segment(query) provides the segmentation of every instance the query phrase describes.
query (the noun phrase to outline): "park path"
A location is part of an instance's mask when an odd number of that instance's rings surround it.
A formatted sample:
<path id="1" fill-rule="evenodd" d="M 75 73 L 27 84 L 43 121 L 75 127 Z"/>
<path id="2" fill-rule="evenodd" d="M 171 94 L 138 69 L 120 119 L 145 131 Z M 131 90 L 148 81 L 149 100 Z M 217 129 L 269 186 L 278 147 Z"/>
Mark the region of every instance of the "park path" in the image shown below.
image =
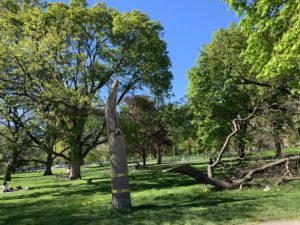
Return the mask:
<path id="1" fill-rule="evenodd" d="M 271 221 L 258 224 L 259 225 L 300 225 L 300 220 L 295 220 L 291 221 Z"/>

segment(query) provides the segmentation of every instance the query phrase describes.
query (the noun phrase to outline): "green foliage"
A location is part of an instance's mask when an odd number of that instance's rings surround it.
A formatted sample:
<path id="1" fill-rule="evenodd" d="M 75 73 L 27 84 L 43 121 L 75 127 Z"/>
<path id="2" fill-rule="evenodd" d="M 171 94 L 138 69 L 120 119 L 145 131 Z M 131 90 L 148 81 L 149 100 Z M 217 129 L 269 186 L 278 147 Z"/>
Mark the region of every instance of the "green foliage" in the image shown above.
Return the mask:
<path id="1" fill-rule="evenodd" d="M 69 6 L 70 5 L 72 7 L 84 7 L 82 8 L 87 7 L 87 1 L 85 0 L 70 0 Z"/>
<path id="2" fill-rule="evenodd" d="M 101 144 L 103 145 L 100 145 L 91 150 L 87 155 L 84 161 L 88 164 L 94 163 L 98 163 L 103 164 L 101 163 L 107 162 L 109 161 L 109 157 L 108 146 L 105 144 Z"/>
<path id="3" fill-rule="evenodd" d="M 192 123 L 192 115 L 190 111 L 186 102 L 181 102 L 177 103 L 170 103 L 162 106 L 162 113 L 161 111 L 162 120 L 167 124 L 167 128 L 169 132 L 169 138 L 172 140 L 173 144 L 174 155 L 180 154 L 184 154 L 199 153 L 197 144 L 194 140 L 196 139 L 196 130 Z"/>
<path id="4" fill-rule="evenodd" d="M 125 134 L 125 138 L 129 154 L 141 156 L 146 157 L 152 152 L 155 156 L 157 148 L 167 147 L 172 145 L 168 135 L 167 124 L 163 119 L 163 114 L 162 107 L 156 107 L 155 102 L 148 96 L 133 96 L 125 98 L 125 103 L 121 109 L 120 116 L 120 120 Z"/>
<path id="5" fill-rule="evenodd" d="M 252 87 L 240 85 L 243 81 L 243 77 L 247 75 L 248 70 L 246 65 L 241 64 L 242 58 L 240 54 L 246 47 L 246 38 L 237 26 L 231 25 L 228 30 L 221 29 L 214 34 L 211 43 L 204 46 L 201 51 L 199 57 L 196 62 L 196 65 L 189 70 L 188 75 L 189 82 L 188 93 L 189 106 L 194 118 L 194 122 L 197 127 L 197 135 L 200 146 L 203 150 L 210 151 L 214 151 L 220 148 L 226 137 L 231 132 L 231 126 L 230 122 L 238 116 L 244 117 L 248 114 L 252 107 L 251 98 L 253 91 Z"/>
<path id="6" fill-rule="evenodd" d="M 148 16 L 136 10 L 129 12 L 122 13 L 107 7 L 102 3 L 98 3 L 89 8 L 86 7 L 86 0 L 72 0 L 69 5 L 62 3 L 50 3 L 44 6 L 36 1 L 15 1 L 8 2 L 4 1 L 0 6 L 0 33 L 0 88 L 4 95 L 24 96 L 35 106 L 37 113 L 45 118 L 57 117 L 57 124 L 63 132 L 62 136 L 70 147 L 71 152 L 65 157 L 82 158 L 99 143 L 105 141 L 105 133 L 103 127 L 104 120 L 103 115 L 98 115 L 98 119 L 88 111 L 92 108 L 103 109 L 104 103 L 103 97 L 106 96 L 107 88 L 116 77 L 120 82 L 120 96 L 119 101 L 131 90 L 146 88 L 158 94 L 167 94 L 170 89 L 172 76 L 169 70 L 170 64 L 165 42 L 161 39 L 162 27 L 159 22 L 150 20 Z"/>
<path id="7" fill-rule="evenodd" d="M 255 79 L 272 84 L 275 87 L 282 87 L 294 94 L 300 94 L 300 84 L 299 80 L 300 66 L 300 4 L 298 0 L 261 0 L 253 1 L 231 0 L 226 0 L 229 4 L 239 15 L 243 15 L 240 25 L 247 36 L 247 49 L 244 51 L 245 59 L 251 66 L 250 72 Z"/>

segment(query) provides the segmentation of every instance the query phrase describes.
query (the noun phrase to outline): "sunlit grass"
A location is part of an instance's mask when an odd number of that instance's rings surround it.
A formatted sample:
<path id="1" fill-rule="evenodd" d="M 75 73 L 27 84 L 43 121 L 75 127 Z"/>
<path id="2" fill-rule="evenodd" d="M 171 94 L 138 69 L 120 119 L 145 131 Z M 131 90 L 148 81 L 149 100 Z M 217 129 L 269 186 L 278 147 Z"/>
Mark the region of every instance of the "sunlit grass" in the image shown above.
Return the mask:
<path id="1" fill-rule="evenodd" d="M 265 192 L 260 188 L 252 188 L 243 190 L 227 191 L 217 191 L 210 187 L 206 190 L 203 185 L 186 176 L 160 172 L 165 168 L 173 166 L 175 164 L 164 164 L 160 166 L 149 166 L 149 170 L 134 170 L 130 167 L 130 178 L 133 209 L 129 211 L 121 212 L 110 209 L 111 196 L 110 191 L 110 172 L 109 167 L 83 167 L 83 180 L 70 181 L 53 176 L 43 177 L 41 173 L 14 174 L 9 186 L 29 186 L 31 190 L 0 194 L 0 224 L 11 225 L 62 225 L 66 224 L 81 225 L 97 224 L 101 225 L 110 224 L 218 224 L 222 225 L 233 224 L 241 224 L 280 219 L 293 219 L 300 218 L 300 182 L 293 182 L 277 187 L 272 187 L 270 191 Z M 193 162 L 197 168 L 205 168 L 205 164 Z M 54 173 L 66 172 L 65 169 L 57 169 Z M 90 184 L 87 179 L 93 179 Z"/>

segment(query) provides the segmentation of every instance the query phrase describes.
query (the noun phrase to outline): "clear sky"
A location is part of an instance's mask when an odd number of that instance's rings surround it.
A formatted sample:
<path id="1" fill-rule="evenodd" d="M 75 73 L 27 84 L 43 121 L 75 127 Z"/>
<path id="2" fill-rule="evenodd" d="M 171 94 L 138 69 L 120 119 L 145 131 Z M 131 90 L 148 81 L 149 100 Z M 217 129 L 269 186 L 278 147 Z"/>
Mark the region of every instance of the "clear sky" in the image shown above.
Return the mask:
<path id="1" fill-rule="evenodd" d="M 199 50 L 203 44 L 210 42 L 211 37 L 213 32 L 220 28 L 226 28 L 233 22 L 238 22 L 238 18 L 235 16 L 234 12 L 229 10 L 227 5 L 220 0 L 88 0 L 89 7 L 90 6 L 97 2 L 104 2 L 109 6 L 113 7 L 120 11 L 130 11 L 134 9 L 138 9 L 143 12 L 149 15 L 150 19 L 159 20 L 164 28 L 164 38 L 167 43 L 170 58 L 172 62 L 172 66 L 171 70 L 174 76 L 173 85 L 173 92 L 175 95 L 172 99 L 173 101 L 178 100 L 184 96 L 187 90 L 188 82 L 186 75 L 187 71 L 193 66 L 198 55 Z M 60 0 L 49 0 L 52 2 L 57 2 Z M 68 0 L 63 1 L 68 2 Z"/>

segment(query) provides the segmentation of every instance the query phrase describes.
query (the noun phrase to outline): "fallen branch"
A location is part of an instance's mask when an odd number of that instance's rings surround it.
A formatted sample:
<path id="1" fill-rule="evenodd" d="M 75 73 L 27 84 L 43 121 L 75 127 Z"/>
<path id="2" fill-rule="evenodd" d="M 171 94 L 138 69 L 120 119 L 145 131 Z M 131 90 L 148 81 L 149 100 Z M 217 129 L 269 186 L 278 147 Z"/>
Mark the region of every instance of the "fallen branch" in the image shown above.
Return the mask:
<path id="1" fill-rule="evenodd" d="M 255 175 L 265 170 L 288 162 L 300 160 L 300 156 L 291 156 L 293 157 L 284 158 L 276 161 L 254 169 L 249 171 L 246 175 L 241 178 L 237 180 L 232 182 L 228 182 L 210 177 L 197 169 L 189 165 L 185 165 L 165 170 L 162 172 L 170 172 L 179 173 L 190 176 L 201 183 L 208 184 L 210 184 L 216 187 L 224 189 L 236 189 L 245 184 L 251 181 Z M 284 177 L 284 180 L 287 181 L 291 180 L 300 179 L 300 177 Z"/>
<path id="2" fill-rule="evenodd" d="M 228 135 L 222 147 L 216 160 L 210 165 L 208 165 L 207 169 L 207 173 L 210 178 L 214 177 L 213 176 L 213 170 L 220 162 L 223 155 L 225 151 L 227 146 L 228 146 L 229 142 L 234 135 L 240 130 L 240 128 L 238 124 L 238 122 L 246 121 L 250 119 L 255 113 L 258 107 L 257 105 L 252 112 L 251 114 L 244 118 L 237 118 L 232 121 L 233 126 L 234 130 Z"/>

